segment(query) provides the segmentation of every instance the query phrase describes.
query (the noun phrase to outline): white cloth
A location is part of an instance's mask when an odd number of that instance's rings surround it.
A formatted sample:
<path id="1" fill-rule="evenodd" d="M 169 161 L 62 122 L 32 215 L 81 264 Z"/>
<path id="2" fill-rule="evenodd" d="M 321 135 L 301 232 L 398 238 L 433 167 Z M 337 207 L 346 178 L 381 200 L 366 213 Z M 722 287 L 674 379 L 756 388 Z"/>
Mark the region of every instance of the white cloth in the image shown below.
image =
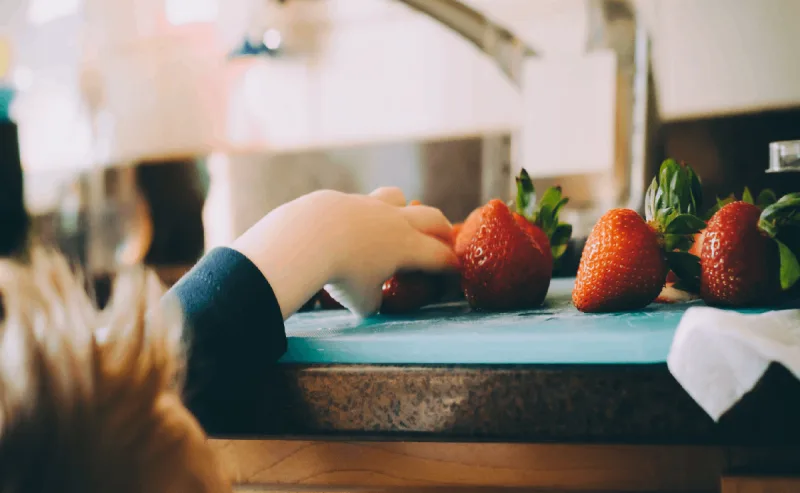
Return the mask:
<path id="1" fill-rule="evenodd" d="M 746 314 L 706 307 L 691 307 L 684 315 L 677 329 L 667 361 L 670 372 L 694 400 L 716 421 L 755 386 L 772 362 L 780 363 L 800 379 L 800 310 L 773 311 L 761 314 Z"/>

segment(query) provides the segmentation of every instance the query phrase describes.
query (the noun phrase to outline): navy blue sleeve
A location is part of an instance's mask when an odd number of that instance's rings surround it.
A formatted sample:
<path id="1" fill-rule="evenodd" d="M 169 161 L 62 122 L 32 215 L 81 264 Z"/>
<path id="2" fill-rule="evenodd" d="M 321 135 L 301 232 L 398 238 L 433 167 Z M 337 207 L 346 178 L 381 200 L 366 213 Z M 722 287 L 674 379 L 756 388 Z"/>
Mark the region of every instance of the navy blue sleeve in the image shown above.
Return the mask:
<path id="1" fill-rule="evenodd" d="M 209 434 L 226 428 L 232 406 L 242 405 L 243 400 L 263 386 L 263 379 L 269 368 L 286 352 L 287 342 L 281 310 L 271 286 L 255 265 L 241 253 L 228 248 L 218 248 L 211 251 L 167 293 L 167 297 L 176 296 L 184 311 L 184 340 L 187 350 L 187 363 L 184 398 L 187 406 Z"/>

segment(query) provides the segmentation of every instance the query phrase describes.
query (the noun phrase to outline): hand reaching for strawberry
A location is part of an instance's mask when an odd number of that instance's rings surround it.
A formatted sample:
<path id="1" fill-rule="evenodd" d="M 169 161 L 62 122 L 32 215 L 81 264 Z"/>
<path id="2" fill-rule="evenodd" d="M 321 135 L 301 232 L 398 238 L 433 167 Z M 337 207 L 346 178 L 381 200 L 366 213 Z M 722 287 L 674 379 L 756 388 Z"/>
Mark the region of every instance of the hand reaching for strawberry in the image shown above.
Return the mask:
<path id="1" fill-rule="evenodd" d="M 367 196 L 327 191 L 314 192 L 283 205 L 271 212 L 235 241 L 233 247 L 249 258 L 270 281 L 285 318 L 292 314 L 325 285 L 327 290 L 338 302 L 358 315 L 365 316 L 375 313 L 381 305 L 383 283 L 398 271 L 411 270 L 438 272 L 457 268 L 458 261 L 450 246 L 451 225 L 438 209 L 421 205 L 406 207 L 406 200 L 401 191 L 395 188 L 381 188 Z"/>
<path id="2" fill-rule="evenodd" d="M 391 188 L 379 189 L 367 196 L 321 191 L 304 196 L 271 212 L 232 245 L 251 259 L 272 284 L 285 317 L 293 313 L 324 286 L 333 299 L 360 316 L 376 313 L 407 313 L 439 299 L 443 285 L 436 272 L 460 269 L 462 288 L 472 308 L 484 310 L 507 310 L 540 307 L 547 293 L 555 261 L 564 253 L 572 228 L 558 220 L 558 212 L 567 201 L 556 186 L 545 191 L 537 203 L 530 177 L 523 171 L 517 179 L 517 197 L 510 206 L 496 199 L 475 210 L 463 224 L 452 227 L 439 210 L 412 201 L 409 208 L 401 191 Z M 632 210 L 614 209 L 603 216 L 594 228 L 584 248 L 573 294 L 574 306 L 585 312 L 635 310 L 655 301 L 670 275 L 676 289 L 699 294 L 709 304 L 739 306 L 765 303 L 800 280 L 800 264 L 794 254 L 800 250 L 800 194 L 791 194 L 778 201 L 772 192 L 762 192 L 756 203 L 747 189 L 741 201 L 721 200 L 708 226 L 697 214 L 702 199 L 699 179 L 690 167 L 667 159 L 647 192 L 645 219 Z"/>

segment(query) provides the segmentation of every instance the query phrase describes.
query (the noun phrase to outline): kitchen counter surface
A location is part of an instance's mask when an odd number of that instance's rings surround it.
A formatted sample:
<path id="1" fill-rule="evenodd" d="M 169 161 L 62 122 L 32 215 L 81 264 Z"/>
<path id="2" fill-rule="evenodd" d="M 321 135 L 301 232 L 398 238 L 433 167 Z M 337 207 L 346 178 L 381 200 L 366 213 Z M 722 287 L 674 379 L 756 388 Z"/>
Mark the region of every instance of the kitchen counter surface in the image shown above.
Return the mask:
<path id="1" fill-rule="evenodd" d="M 756 387 L 716 425 L 677 384 L 663 364 L 646 365 L 470 366 L 285 365 L 277 368 L 263 387 L 239 403 L 228 403 L 227 428 L 221 436 L 242 436 L 375 440 L 410 440 L 652 444 L 800 445 L 800 383 L 782 367 L 772 367 Z"/>
<path id="2" fill-rule="evenodd" d="M 462 307 L 437 308 L 409 319 L 376 319 L 359 322 L 340 312 L 303 314 L 287 321 L 289 352 L 258 389 L 238 402 L 225 403 L 225 428 L 216 435 L 284 438 L 362 440 L 407 440 L 647 444 L 800 445 L 800 382 L 782 367 L 772 366 L 757 387 L 717 423 L 713 422 L 673 379 L 664 362 L 672 335 L 685 306 L 655 306 L 641 313 L 601 317 L 578 314 L 565 299 L 571 285 L 566 281 L 555 282 L 547 306 L 540 311 L 492 316 L 470 314 Z"/>

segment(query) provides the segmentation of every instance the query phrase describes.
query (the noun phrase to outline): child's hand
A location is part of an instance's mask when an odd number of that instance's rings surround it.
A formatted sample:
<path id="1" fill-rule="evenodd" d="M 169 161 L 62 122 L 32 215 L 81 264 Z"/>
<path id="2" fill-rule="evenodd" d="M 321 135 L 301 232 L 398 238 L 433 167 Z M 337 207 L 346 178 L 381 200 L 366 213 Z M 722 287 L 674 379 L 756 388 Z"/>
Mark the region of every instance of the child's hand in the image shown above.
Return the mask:
<path id="1" fill-rule="evenodd" d="M 400 269 L 436 271 L 458 267 L 458 261 L 449 244 L 451 225 L 438 209 L 425 206 L 405 207 L 406 201 L 401 191 L 395 188 L 381 188 L 367 196 L 327 191 L 315 192 L 283 205 L 267 215 L 237 240 L 232 247 L 249 257 L 272 285 L 285 318 L 291 315 L 327 283 L 331 295 L 356 314 L 364 316 L 377 312 L 381 301 L 381 284 Z"/>

